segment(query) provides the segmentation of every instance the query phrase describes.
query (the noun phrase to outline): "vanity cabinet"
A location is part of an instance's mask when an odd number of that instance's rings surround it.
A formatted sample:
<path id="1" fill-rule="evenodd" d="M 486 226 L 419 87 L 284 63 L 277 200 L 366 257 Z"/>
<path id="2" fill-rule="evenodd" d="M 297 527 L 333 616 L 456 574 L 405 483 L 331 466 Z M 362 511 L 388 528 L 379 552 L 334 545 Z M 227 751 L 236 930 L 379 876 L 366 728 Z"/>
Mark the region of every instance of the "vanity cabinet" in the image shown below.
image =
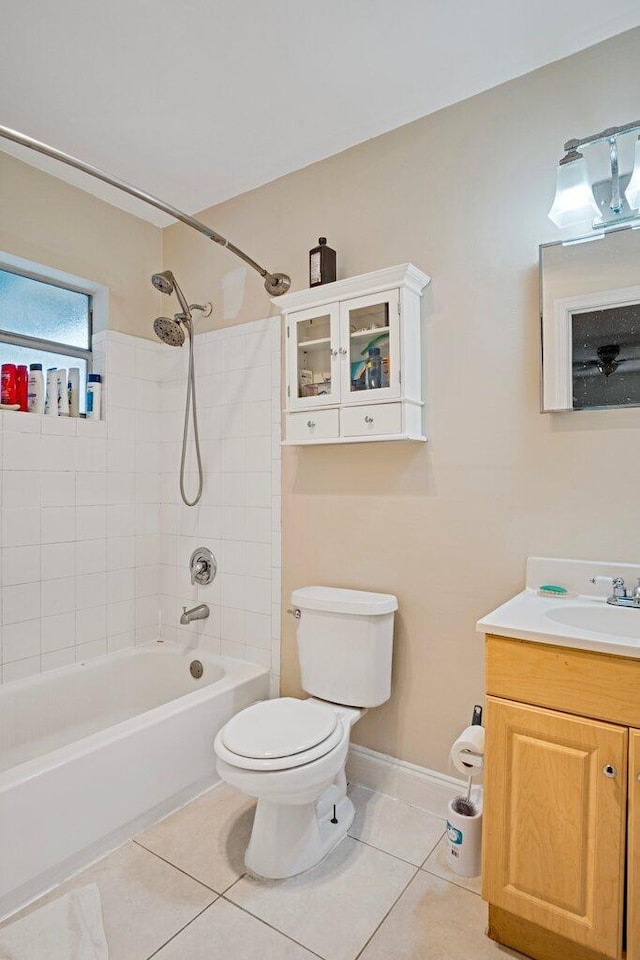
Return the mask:
<path id="1" fill-rule="evenodd" d="M 424 441 L 423 415 L 420 299 L 429 278 L 410 263 L 283 296 L 272 300 L 283 312 L 285 335 L 285 444 L 317 444 L 409 439 Z"/>
<path id="2" fill-rule="evenodd" d="M 640 660 L 488 635 L 486 645 L 487 684 L 484 831 L 483 896 L 489 903 L 489 936 L 538 960 L 597 960 L 601 958 L 622 958 L 625 947 L 627 960 L 640 960 L 640 669 Z"/>

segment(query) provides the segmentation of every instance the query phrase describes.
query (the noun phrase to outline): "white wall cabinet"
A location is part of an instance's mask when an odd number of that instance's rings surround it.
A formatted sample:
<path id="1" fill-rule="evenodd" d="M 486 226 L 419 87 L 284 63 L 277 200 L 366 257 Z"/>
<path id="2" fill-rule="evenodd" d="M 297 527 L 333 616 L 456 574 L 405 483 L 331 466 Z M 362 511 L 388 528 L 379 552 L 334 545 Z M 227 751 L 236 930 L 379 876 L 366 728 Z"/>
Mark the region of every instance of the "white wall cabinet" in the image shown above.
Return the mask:
<path id="1" fill-rule="evenodd" d="M 422 363 L 420 303 L 422 294 L 430 278 L 410 263 L 275 298 L 271 301 L 283 311 L 285 331 L 285 444 L 317 444 L 398 440 L 425 440 L 423 425 Z"/>

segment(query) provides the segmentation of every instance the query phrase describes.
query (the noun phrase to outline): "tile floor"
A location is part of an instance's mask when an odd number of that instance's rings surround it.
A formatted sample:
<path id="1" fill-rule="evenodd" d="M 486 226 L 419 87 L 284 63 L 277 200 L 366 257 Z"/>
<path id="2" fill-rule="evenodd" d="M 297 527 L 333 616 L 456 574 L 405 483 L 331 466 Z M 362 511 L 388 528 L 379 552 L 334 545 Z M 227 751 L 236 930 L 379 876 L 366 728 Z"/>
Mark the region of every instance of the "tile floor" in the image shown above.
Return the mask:
<path id="1" fill-rule="evenodd" d="M 259 881 L 244 872 L 243 855 L 252 825 L 254 802 L 223 783 L 127 843 L 23 911 L 19 917 L 70 890 L 93 882 L 99 886 L 110 960 L 322 960 L 496 960 L 519 956 L 485 938 L 486 908 L 479 896 L 479 881 L 459 878 L 446 866 L 443 821 L 417 808 L 359 786 L 349 788 L 357 813 L 349 835 L 327 859 L 312 871 L 286 881 Z"/>

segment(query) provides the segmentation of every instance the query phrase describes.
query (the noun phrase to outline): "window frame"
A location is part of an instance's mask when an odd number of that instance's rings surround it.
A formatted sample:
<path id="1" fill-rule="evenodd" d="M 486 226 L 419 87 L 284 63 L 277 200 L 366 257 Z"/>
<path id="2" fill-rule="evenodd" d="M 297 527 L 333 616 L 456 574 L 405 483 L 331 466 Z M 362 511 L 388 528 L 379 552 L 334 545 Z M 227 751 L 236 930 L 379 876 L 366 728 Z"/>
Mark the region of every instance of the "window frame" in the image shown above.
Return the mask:
<path id="1" fill-rule="evenodd" d="M 87 365 L 87 375 L 93 371 L 94 347 L 94 339 L 96 332 L 106 330 L 108 314 L 108 287 L 63 271 L 0 251 L 0 270 L 86 295 L 89 299 L 88 310 L 88 348 L 81 348 L 51 340 L 5 330 L 0 325 L 0 343 L 69 356 L 84 360 Z"/>

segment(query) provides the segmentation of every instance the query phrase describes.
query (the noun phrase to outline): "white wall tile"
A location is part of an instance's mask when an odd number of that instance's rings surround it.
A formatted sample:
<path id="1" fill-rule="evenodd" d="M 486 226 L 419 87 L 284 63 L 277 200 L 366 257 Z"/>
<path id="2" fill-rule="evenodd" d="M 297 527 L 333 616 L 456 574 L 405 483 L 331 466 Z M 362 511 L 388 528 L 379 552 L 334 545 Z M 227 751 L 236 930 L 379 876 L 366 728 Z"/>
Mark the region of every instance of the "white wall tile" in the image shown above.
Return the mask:
<path id="1" fill-rule="evenodd" d="M 42 618 L 41 623 L 41 648 L 43 653 L 61 649 L 74 645 L 76 637 L 75 622 L 75 612 L 69 612 Z"/>
<path id="2" fill-rule="evenodd" d="M 41 543 L 46 544 L 75 541 L 76 537 L 76 508 L 72 506 L 63 507 L 59 506 L 41 508 Z"/>
<path id="3" fill-rule="evenodd" d="M 61 542 L 63 543 L 43 544 L 40 550 L 41 564 L 40 575 L 42 580 L 49 580 L 58 578 L 62 576 L 73 576 L 76 572 L 76 552 L 77 544 L 73 542 Z"/>
<path id="4" fill-rule="evenodd" d="M 74 576 L 43 581 L 41 585 L 41 611 L 43 617 L 70 612 L 76 610 L 76 580 Z"/>
<path id="5" fill-rule="evenodd" d="M 40 619 L 32 619 L 4 626 L 2 634 L 2 662 L 6 663 L 40 654 Z"/>
<path id="6" fill-rule="evenodd" d="M 41 512 L 39 507 L 22 507 L 18 508 L 2 508 L 2 542 L 5 547 L 24 545 L 35 545 L 40 543 L 40 516 Z"/>
<path id="7" fill-rule="evenodd" d="M 74 506 L 76 498 L 76 476 L 74 472 L 65 472 L 54 471 L 46 473 L 41 486 L 41 506 L 46 507 Z"/>
<path id="8" fill-rule="evenodd" d="M 6 547 L 1 550 L 2 568 L 2 585 L 7 586 L 40 581 L 40 546 L 28 546 Z"/>
<path id="9" fill-rule="evenodd" d="M 40 590 L 41 586 L 39 582 L 9 586 L 3 586 L 1 590 L 2 606 L 2 621 L 3 625 L 34 619 L 40 617 Z"/>
<path id="10" fill-rule="evenodd" d="M 8 508 L 31 507 L 40 507 L 41 472 L 33 471 L 13 470 L 7 469 L 5 464 L 3 471 L 2 484 L 2 506 Z"/>

